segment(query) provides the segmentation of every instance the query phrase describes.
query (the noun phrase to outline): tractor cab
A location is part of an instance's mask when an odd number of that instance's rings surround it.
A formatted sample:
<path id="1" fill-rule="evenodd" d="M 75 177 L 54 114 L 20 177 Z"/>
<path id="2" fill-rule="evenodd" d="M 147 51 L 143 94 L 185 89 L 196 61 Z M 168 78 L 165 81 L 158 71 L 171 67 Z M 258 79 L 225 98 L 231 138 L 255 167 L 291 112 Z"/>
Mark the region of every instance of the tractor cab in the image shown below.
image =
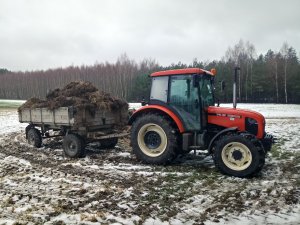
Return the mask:
<path id="1" fill-rule="evenodd" d="M 151 74 L 152 80 L 152 87 L 151 89 L 149 105 L 160 105 L 169 109 L 173 112 L 180 118 L 186 131 L 197 132 L 206 129 L 207 123 L 207 118 L 206 113 L 208 106 L 213 106 L 214 104 L 213 82 L 214 78 L 214 73 L 196 68 L 186 69 L 164 71 Z"/>

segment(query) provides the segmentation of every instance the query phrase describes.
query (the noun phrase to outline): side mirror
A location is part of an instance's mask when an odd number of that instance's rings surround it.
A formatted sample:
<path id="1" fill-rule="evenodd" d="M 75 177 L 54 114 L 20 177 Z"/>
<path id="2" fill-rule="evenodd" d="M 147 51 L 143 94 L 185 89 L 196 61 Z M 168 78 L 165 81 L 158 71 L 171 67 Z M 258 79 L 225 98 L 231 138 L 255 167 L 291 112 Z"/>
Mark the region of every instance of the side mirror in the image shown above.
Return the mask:
<path id="1" fill-rule="evenodd" d="M 226 84 L 224 80 L 222 80 L 221 83 L 221 91 L 223 92 L 225 90 Z"/>
<path id="2" fill-rule="evenodd" d="M 196 87 L 194 88 L 199 87 L 199 83 L 200 79 L 199 75 L 193 75 L 193 87 Z"/>

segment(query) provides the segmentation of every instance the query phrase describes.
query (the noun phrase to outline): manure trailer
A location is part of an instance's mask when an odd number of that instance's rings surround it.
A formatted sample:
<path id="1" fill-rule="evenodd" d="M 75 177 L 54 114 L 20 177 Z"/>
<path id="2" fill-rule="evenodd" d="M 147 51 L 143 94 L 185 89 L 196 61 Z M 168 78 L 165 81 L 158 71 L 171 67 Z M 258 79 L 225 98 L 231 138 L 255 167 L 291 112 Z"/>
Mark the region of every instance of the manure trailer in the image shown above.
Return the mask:
<path id="1" fill-rule="evenodd" d="M 233 90 L 233 108 L 228 108 L 215 106 L 214 85 L 214 81 L 216 73 L 215 68 L 210 71 L 197 68 L 188 68 L 186 69 L 181 69 L 155 72 L 151 74 L 152 84 L 149 102 L 134 113 L 129 120 L 131 126 L 131 143 L 134 153 L 138 159 L 145 163 L 152 164 L 166 164 L 171 162 L 179 154 L 184 154 L 188 153 L 192 150 L 207 150 L 208 154 L 212 155 L 216 168 L 224 174 L 240 177 L 250 177 L 261 171 L 264 165 L 266 153 L 270 150 L 273 142 L 273 137 L 265 132 L 265 119 L 263 115 L 255 111 L 239 109 L 236 108 L 236 79 L 239 68 L 235 68 L 235 79 Z"/>
<path id="2" fill-rule="evenodd" d="M 19 111 L 19 121 L 22 123 L 29 123 L 25 130 L 26 138 L 28 143 L 38 148 L 42 146 L 42 139 L 57 137 L 63 137 L 63 148 L 66 155 L 73 158 L 80 157 L 84 157 L 86 153 L 85 147 L 87 143 L 96 141 L 100 142 L 100 148 L 113 148 L 117 143 L 119 137 L 123 137 L 128 135 L 127 131 L 120 132 L 120 130 L 115 129 L 121 121 L 127 120 L 127 118 L 121 118 L 129 113 L 125 112 L 113 112 L 109 110 L 101 110 L 99 109 L 92 113 L 87 109 L 83 107 L 75 107 L 71 106 L 69 107 L 60 107 L 56 109 L 50 110 L 46 108 L 24 108 Z M 55 135 L 51 135 L 50 131 L 57 131 Z"/>

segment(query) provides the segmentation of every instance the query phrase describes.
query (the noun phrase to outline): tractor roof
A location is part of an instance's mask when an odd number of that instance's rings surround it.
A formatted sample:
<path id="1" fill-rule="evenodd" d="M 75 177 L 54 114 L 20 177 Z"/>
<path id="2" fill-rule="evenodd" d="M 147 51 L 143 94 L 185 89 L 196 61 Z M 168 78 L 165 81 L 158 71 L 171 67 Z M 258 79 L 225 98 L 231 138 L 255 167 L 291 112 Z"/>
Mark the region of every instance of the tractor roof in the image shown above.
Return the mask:
<path id="1" fill-rule="evenodd" d="M 151 77 L 162 76 L 178 75 L 191 74 L 202 74 L 215 75 L 214 71 L 209 71 L 198 68 L 187 68 L 185 69 L 179 69 L 171 70 L 161 71 L 155 72 L 150 75 Z"/>

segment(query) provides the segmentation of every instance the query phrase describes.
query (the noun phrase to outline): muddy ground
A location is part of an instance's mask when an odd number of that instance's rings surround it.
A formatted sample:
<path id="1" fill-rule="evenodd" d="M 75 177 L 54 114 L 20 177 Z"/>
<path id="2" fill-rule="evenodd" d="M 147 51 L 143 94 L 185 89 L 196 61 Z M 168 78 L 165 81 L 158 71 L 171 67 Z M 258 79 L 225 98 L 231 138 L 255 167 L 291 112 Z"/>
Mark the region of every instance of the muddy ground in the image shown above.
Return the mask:
<path id="1" fill-rule="evenodd" d="M 184 157 L 180 157 L 170 166 L 153 166 L 140 164 L 131 153 L 128 138 L 120 139 L 117 148 L 100 150 L 96 144 L 89 145 L 87 157 L 80 159 L 70 159 L 63 154 L 61 138 L 44 140 L 44 146 L 39 149 L 29 146 L 26 142 L 23 132 L 6 133 L 0 137 L 0 224 L 152 224 L 292 224 L 299 224 L 300 218 L 300 175 L 300 142 L 298 136 L 300 129 L 300 119 L 273 119 L 267 121 L 269 129 L 279 131 L 289 128 L 285 136 L 281 136 L 266 160 L 266 164 L 261 174 L 251 179 L 243 179 L 230 177 L 222 175 L 216 170 L 210 156 L 189 154 Z"/>

